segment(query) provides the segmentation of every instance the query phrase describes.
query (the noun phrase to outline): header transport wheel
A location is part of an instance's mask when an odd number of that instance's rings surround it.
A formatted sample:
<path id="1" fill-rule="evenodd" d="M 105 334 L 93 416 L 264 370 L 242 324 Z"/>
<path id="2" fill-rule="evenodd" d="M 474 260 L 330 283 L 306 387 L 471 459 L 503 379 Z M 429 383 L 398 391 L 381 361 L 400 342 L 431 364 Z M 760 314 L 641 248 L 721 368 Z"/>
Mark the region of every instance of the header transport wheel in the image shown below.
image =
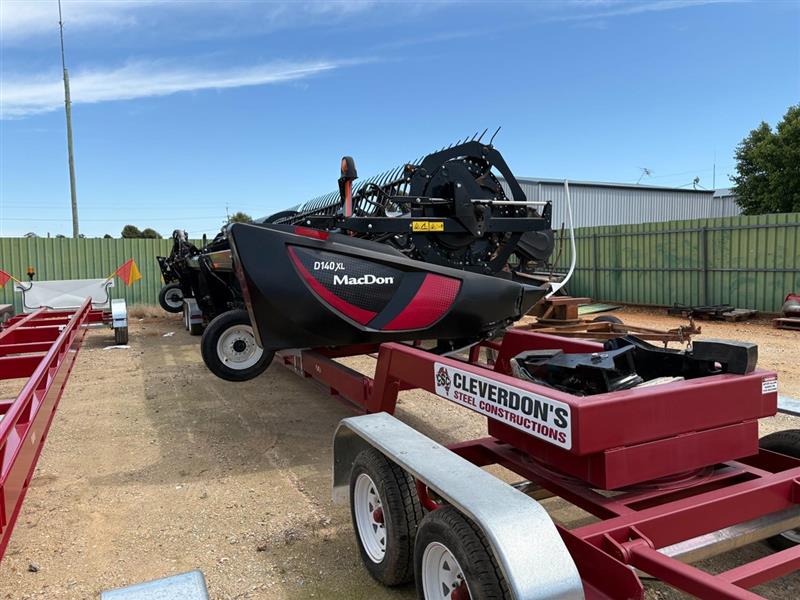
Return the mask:
<path id="1" fill-rule="evenodd" d="M 760 439 L 759 444 L 760 448 L 792 457 L 800 459 L 800 429 L 795 429 L 776 432 L 765 436 Z M 767 539 L 768 544 L 777 551 L 781 551 L 787 549 L 800 543 L 800 529 L 792 529 Z"/>
<path id="2" fill-rule="evenodd" d="M 422 508 L 417 499 L 413 480 L 408 473 L 373 448 L 361 452 L 354 461 L 350 479 L 350 498 L 351 516 L 362 561 L 369 573 L 378 581 L 388 587 L 409 582 L 413 576 L 413 546 L 418 524 L 422 517 Z"/>
<path id="3" fill-rule="evenodd" d="M 178 313 L 182 311 L 183 307 L 183 292 L 179 283 L 172 283 L 162 286 L 162 287 L 159 293 L 159 304 L 164 310 L 170 313 Z"/>
<path id="4" fill-rule="evenodd" d="M 212 320 L 203 334 L 201 341 L 201 352 L 203 360 L 209 370 L 216 376 L 229 381 L 244 381 L 252 379 L 265 371 L 274 357 L 274 352 L 262 350 L 257 344 L 247 311 L 238 309 L 223 313 Z"/>
<path id="5" fill-rule="evenodd" d="M 453 507 L 443 507 L 428 513 L 420 525 L 415 544 L 415 572 L 418 597 L 427 600 L 506 600 L 511 598 L 508 588 L 482 531 Z"/>

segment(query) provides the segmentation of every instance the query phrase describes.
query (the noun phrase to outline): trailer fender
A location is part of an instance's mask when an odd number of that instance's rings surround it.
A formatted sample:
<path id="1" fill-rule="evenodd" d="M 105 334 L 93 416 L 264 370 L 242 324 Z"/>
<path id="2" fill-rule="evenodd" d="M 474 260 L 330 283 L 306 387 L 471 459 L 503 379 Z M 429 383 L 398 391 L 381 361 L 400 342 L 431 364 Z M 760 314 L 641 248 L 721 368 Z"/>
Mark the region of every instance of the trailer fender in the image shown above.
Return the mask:
<path id="1" fill-rule="evenodd" d="M 355 457 L 366 448 L 375 448 L 427 486 L 481 528 L 507 581 L 512 597 L 518 600 L 546 599 L 551 600 L 575 600 L 584 598 L 582 582 L 574 562 L 549 515 L 538 502 L 386 413 L 378 413 L 343 419 L 334 434 L 333 502 L 346 503 L 348 499 L 350 471 Z"/>
<path id="2" fill-rule="evenodd" d="M 128 326 L 127 311 L 126 301 L 123 299 L 111 299 L 112 328 L 116 329 L 126 327 Z"/>

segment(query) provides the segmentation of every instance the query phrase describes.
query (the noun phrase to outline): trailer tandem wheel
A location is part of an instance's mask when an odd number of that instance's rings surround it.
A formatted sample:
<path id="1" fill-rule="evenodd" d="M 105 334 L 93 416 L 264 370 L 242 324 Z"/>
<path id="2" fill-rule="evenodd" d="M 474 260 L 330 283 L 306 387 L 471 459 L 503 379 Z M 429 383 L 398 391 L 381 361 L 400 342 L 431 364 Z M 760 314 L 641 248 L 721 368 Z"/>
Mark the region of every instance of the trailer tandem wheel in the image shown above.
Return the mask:
<path id="1" fill-rule="evenodd" d="M 183 292 L 179 283 L 172 283 L 163 285 L 159 293 L 159 305 L 166 311 L 170 313 L 180 313 L 183 309 Z"/>
<path id="2" fill-rule="evenodd" d="M 362 561 L 372 577 L 384 585 L 393 586 L 409 582 L 413 576 L 413 548 L 418 525 L 423 516 L 422 508 L 417 499 L 413 480 L 408 473 L 374 449 L 366 449 L 359 453 L 354 462 L 350 477 L 350 505 L 352 522 Z"/>
<path id="3" fill-rule="evenodd" d="M 129 339 L 128 326 L 122 327 L 114 328 L 114 336 L 116 345 L 124 345 L 128 344 Z"/>
<path id="4" fill-rule="evenodd" d="M 473 523 L 453 507 L 446 506 L 428 513 L 420 524 L 415 544 L 415 574 L 418 598 L 428 600 L 505 600 L 511 597 L 506 583 L 483 532 Z"/>
<path id="5" fill-rule="evenodd" d="M 782 454 L 795 458 L 800 458 L 800 429 L 795 429 L 775 432 L 762 437 L 759 441 L 760 448 Z M 785 550 L 800 543 L 800 529 L 792 529 L 775 536 L 768 538 L 766 541 L 774 550 L 779 551 Z"/>

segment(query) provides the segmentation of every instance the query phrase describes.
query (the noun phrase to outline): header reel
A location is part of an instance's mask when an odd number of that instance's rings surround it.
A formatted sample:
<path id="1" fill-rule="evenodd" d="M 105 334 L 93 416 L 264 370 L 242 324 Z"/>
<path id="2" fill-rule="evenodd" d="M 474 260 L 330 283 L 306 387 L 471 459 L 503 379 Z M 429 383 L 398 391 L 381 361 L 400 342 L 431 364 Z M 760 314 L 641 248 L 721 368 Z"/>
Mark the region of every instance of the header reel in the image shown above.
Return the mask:
<path id="1" fill-rule="evenodd" d="M 314 199 L 291 210 L 278 213 L 267 219 L 267 223 L 299 225 L 328 230 L 336 230 L 358 237 L 389 244 L 411 258 L 435 264 L 488 274 L 530 269 L 547 261 L 553 249 L 553 235 L 550 222 L 551 208 L 549 203 L 529 202 L 499 151 L 489 144 L 473 139 L 439 151 L 354 185 L 357 174 L 352 157 L 343 157 L 338 191 Z M 509 198 L 494 171 L 503 177 L 511 193 Z"/>

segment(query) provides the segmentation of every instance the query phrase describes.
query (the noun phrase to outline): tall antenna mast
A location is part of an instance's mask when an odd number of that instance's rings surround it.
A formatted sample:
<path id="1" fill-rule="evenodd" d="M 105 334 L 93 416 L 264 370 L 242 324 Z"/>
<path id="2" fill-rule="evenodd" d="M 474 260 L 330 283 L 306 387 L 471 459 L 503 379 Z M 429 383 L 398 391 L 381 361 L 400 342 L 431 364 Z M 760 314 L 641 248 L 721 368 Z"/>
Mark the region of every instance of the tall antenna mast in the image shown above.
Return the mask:
<path id="1" fill-rule="evenodd" d="M 61 52 L 65 98 L 65 104 L 67 136 L 71 199 L 73 238 L 79 238 L 79 231 L 76 184 L 74 162 L 70 91 L 68 73 L 65 62 L 63 27 L 61 0 L 58 0 Z"/>

